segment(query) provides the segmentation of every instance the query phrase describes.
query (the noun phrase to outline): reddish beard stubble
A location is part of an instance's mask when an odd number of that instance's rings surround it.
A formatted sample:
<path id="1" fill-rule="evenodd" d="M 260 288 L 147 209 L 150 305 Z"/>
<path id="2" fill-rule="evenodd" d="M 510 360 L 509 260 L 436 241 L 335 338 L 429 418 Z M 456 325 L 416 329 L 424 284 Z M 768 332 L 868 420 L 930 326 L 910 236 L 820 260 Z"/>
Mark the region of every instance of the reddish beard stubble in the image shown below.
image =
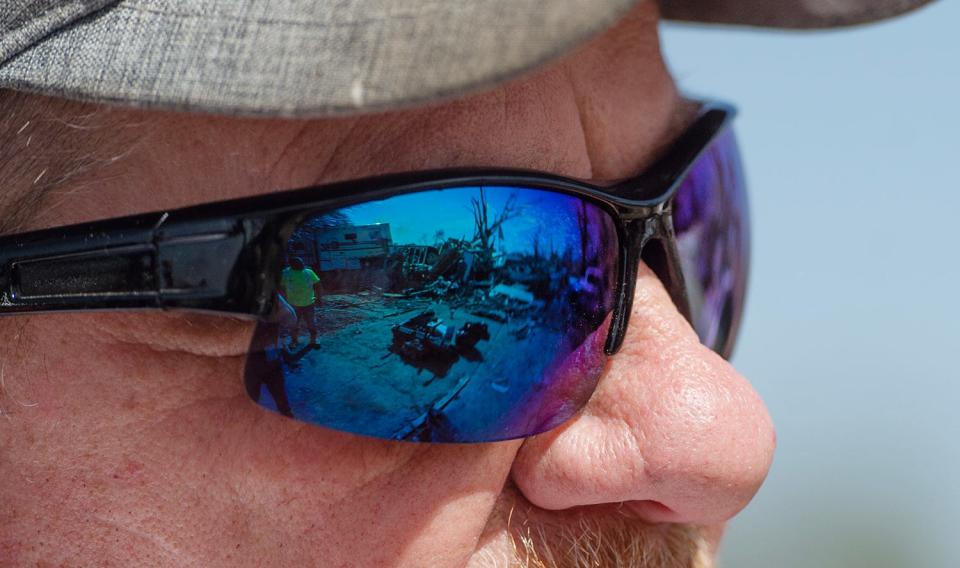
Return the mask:
<path id="1" fill-rule="evenodd" d="M 584 507 L 563 511 L 545 511 L 530 504 L 509 482 L 498 500 L 480 543 L 481 549 L 498 535 L 505 534 L 510 543 L 509 566 L 528 568 L 711 568 L 714 564 L 711 540 L 700 527 L 687 524 L 650 524 L 637 519 L 628 508 L 615 505 Z M 481 552 L 469 566 L 477 568 L 497 556 Z"/>

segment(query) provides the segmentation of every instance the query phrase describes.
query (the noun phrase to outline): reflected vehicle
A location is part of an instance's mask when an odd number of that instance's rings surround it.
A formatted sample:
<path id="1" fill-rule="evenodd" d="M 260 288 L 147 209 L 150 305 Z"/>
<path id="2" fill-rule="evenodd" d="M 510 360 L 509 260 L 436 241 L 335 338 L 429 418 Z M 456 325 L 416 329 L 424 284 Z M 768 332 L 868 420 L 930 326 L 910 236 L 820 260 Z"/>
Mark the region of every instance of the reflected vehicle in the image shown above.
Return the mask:
<path id="1" fill-rule="evenodd" d="M 488 325 L 478 322 L 468 322 L 459 330 L 452 326 L 445 325 L 442 320 L 437 318 L 434 312 L 428 310 L 405 322 L 393 326 L 393 342 L 391 350 L 415 360 L 431 357 L 455 358 L 473 349 L 480 340 L 490 340 Z"/>
<path id="2" fill-rule="evenodd" d="M 392 329 L 393 341 L 389 350 L 396 354 L 406 363 L 418 369 L 428 370 L 437 377 L 444 377 L 460 356 L 470 361 L 481 361 L 483 357 L 476 347 L 477 343 L 482 340 L 489 340 L 490 336 L 487 324 L 474 321 L 467 322 L 458 330 L 454 326 L 445 324 L 433 311 L 428 310 L 403 323 L 394 325 Z"/>
<path id="3" fill-rule="evenodd" d="M 268 368 L 279 377 L 270 381 L 248 376 L 262 403 L 269 407 L 281 383 L 292 415 L 325 426 L 390 439 L 461 441 L 507 438 L 556 426 L 566 405 L 591 392 L 603 366 L 603 347 L 614 299 L 619 266 L 616 228 L 610 215 L 600 207 L 575 196 L 533 188 L 486 186 L 423 191 L 321 212 L 305 218 L 288 239 L 285 262 L 296 257 L 323 282 L 323 301 L 315 311 L 316 346 L 306 351 L 290 348 L 296 327 L 288 325 L 259 325 L 254 344 L 280 353 L 264 356 L 278 363 Z"/>

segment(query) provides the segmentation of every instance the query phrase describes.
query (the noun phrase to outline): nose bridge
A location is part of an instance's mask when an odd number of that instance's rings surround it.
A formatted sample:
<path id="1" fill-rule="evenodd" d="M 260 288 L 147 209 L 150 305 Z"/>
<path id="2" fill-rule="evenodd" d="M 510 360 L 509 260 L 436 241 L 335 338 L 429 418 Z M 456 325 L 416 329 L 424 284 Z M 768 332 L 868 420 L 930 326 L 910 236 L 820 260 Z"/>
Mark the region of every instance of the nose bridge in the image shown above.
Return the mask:
<path id="1" fill-rule="evenodd" d="M 672 219 L 672 211 L 668 208 L 657 217 L 654 235 L 647 240 L 641 252 L 641 259 L 656 275 L 670 296 L 673 304 L 684 318 L 693 325 L 690 304 L 686 289 L 686 282 Z"/>

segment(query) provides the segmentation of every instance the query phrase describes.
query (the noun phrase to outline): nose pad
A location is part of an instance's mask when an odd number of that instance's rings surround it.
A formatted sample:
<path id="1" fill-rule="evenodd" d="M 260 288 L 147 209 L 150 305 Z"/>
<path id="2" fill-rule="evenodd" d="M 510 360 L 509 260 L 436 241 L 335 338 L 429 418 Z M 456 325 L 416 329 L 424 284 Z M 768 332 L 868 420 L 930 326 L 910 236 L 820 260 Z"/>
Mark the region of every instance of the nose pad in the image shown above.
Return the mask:
<path id="1" fill-rule="evenodd" d="M 607 371 L 582 413 L 558 429 L 524 441 L 511 470 L 514 482 L 532 504 L 548 510 L 623 502 L 640 517 L 651 522 L 715 523 L 728 519 L 748 503 L 768 473 L 776 438 L 767 410 L 748 382 L 717 354 L 702 345 L 652 270 L 641 264 L 626 339 L 620 352 L 611 358 Z"/>
<path id="2" fill-rule="evenodd" d="M 636 242 L 627 253 L 625 273 L 626 282 L 624 286 L 627 295 L 621 299 L 617 318 L 614 322 L 606 348 L 607 355 L 612 355 L 618 352 L 625 340 L 635 294 L 635 287 L 640 277 L 641 265 L 655 274 L 668 292 L 675 307 L 687 321 L 691 321 L 689 303 L 685 295 L 685 284 L 681 264 L 675 246 L 661 237 L 649 236 L 646 229 L 642 224 L 650 221 L 640 221 L 641 225 L 631 227 L 629 232 L 635 235 Z M 672 228 L 666 226 L 667 238 L 672 238 Z"/>
<path id="3" fill-rule="evenodd" d="M 688 322 L 692 321 L 689 303 L 684 293 L 685 283 L 681 265 L 675 246 L 661 238 L 652 238 L 644 243 L 641 252 L 641 262 L 654 273 L 669 295 L 672 302 L 677 310 Z"/>

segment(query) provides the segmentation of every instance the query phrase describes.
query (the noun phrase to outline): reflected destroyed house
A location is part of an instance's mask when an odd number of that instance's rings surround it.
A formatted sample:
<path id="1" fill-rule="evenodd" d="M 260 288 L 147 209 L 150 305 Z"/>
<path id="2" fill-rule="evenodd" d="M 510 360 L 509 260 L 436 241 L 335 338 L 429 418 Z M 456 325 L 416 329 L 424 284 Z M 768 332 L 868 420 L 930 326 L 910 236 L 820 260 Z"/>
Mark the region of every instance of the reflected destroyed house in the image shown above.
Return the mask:
<path id="1" fill-rule="evenodd" d="M 435 246 L 415 244 L 394 244 L 389 223 L 366 225 L 349 225 L 325 226 L 319 223 L 303 225 L 291 238 L 289 255 L 300 257 L 320 275 L 325 290 L 349 292 L 363 290 L 394 292 L 410 291 L 411 287 L 422 287 L 458 266 L 462 256 L 459 248 L 453 241 Z M 323 216 L 318 221 L 329 222 Z"/>
<path id="2" fill-rule="evenodd" d="M 304 224 L 291 238 L 289 255 L 302 257 L 306 265 L 316 270 L 326 291 L 367 289 L 384 286 L 383 270 L 392 253 L 393 243 L 389 224 L 327 226 L 322 222 Z M 319 216 L 318 221 L 330 221 Z"/>

